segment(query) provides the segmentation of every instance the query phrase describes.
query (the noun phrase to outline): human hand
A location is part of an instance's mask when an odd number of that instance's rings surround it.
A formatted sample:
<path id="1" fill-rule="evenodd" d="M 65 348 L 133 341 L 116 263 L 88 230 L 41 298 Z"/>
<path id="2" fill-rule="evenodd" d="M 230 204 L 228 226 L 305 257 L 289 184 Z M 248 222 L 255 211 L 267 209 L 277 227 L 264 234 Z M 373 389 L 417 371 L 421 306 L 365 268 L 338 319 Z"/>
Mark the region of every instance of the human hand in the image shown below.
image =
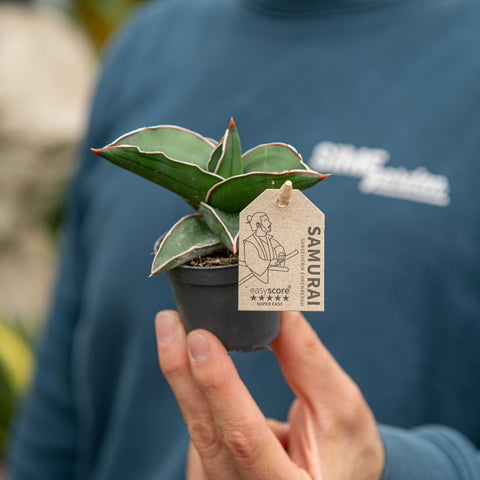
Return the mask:
<path id="1" fill-rule="evenodd" d="M 286 259 L 286 255 L 283 253 L 279 253 L 277 257 L 275 259 L 271 260 L 270 266 L 273 267 L 279 267 L 284 265 Z"/>
<path id="2" fill-rule="evenodd" d="M 277 261 L 279 266 L 283 265 L 285 263 L 286 257 L 286 256 L 284 252 L 282 252 L 278 254 Z"/>
<path id="3" fill-rule="evenodd" d="M 384 450 L 373 416 L 358 387 L 338 365 L 300 313 L 283 312 L 280 333 L 272 344 L 285 377 L 297 397 L 290 409 L 287 423 L 274 422 L 265 418 L 242 382 L 227 352 L 217 338 L 208 332 L 201 330 L 186 335 L 176 312 L 159 312 L 156 322 L 160 366 L 176 397 L 187 425 L 194 447 L 190 450 L 187 480 L 247 479 L 252 480 L 377 480 L 381 477 L 384 461 Z"/>

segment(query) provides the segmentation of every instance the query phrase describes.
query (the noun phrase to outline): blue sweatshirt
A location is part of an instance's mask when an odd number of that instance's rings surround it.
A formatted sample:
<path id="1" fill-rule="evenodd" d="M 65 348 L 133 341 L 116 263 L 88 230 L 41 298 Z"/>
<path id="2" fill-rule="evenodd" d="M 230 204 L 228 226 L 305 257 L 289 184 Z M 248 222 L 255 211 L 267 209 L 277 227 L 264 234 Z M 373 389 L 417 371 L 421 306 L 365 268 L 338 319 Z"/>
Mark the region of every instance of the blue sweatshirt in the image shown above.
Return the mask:
<path id="1" fill-rule="evenodd" d="M 111 44 L 98 86 L 79 169 L 70 196 L 65 245 L 49 323 L 40 349 L 36 379 L 17 426 L 10 457 L 10 479 L 174 480 L 183 478 L 188 434 L 173 396 L 157 365 L 153 318 L 157 310 L 176 307 L 165 275 L 148 278 L 153 241 L 190 208 L 173 194 L 90 153 L 88 147 L 101 147 L 128 131 L 148 125 L 177 124 L 218 140 L 233 115 L 245 150 L 260 143 L 283 141 L 294 145 L 314 169 L 335 174 L 306 193 L 326 214 L 326 312 L 307 315 L 323 342 L 360 387 L 376 417 L 387 450 L 383 480 L 463 480 L 480 479 L 480 353 L 480 205 L 477 182 L 480 177 L 480 3 L 476 0 L 168 0 L 144 5 Z M 284 420 L 293 397 L 270 350 L 232 355 L 242 377 L 266 416 Z"/>

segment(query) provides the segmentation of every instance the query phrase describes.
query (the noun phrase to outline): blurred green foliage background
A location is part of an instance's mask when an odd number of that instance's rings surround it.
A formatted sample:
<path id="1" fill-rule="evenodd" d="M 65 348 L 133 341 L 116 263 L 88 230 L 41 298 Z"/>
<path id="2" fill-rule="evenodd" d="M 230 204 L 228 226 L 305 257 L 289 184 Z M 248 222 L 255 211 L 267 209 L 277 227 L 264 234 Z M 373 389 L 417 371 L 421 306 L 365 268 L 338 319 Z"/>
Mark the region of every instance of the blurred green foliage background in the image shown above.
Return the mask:
<path id="1" fill-rule="evenodd" d="M 90 100 L 102 48 L 109 37 L 142 0 L 39 0 L 10 2 L 0 1 L 0 276 L 0 479 L 13 418 L 28 387 L 34 368 L 35 345 L 44 324 L 56 264 L 64 197 L 73 168 L 75 155 L 85 127 Z"/>
<path id="2" fill-rule="evenodd" d="M 100 49 L 111 33 L 125 20 L 131 12 L 142 0 L 76 0 L 72 6 L 72 13 L 85 27 L 89 35 L 96 46 Z"/>

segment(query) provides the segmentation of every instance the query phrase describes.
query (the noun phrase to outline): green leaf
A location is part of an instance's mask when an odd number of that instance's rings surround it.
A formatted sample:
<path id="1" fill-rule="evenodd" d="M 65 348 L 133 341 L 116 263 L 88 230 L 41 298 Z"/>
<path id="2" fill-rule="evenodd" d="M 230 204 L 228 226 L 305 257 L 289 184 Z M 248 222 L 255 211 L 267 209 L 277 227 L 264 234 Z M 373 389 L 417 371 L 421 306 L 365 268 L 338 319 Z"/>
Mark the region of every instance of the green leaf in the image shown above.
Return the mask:
<path id="1" fill-rule="evenodd" d="M 147 153 L 161 153 L 170 158 L 176 160 L 197 165 L 206 171 L 208 160 L 215 146 L 213 142 L 192 131 L 176 126 L 161 125 L 159 126 L 142 128 L 128 133 L 119 138 L 105 148 L 116 146 L 137 146 L 139 151 Z"/>
<path id="2" fill-rule="evenodd" d="M 237 253 L 237 248 L 239 225 L 239 213 L 227 213 L 202 202 L 200 209 L 200 212 L 205 223 L 208 227 L 222 242 L 228 249 L 234 253 Z"/>
<path id="3" fill-rule="evenodd" d="M 207 165 L 207 170 L 218 174 L 225 178 L 226 178 L 243 173 L 242 166 L 241 147 L 240 140 L 236 126 L 232 117 L 228 128 L 224 136 L 216 146 L 212 152 Z"/>
<path id="4" fill-rule="evenodd" d="M 217 169 L 217 167 L 223 153 L 224 145 L 224 139 L 223 137 L 213 150 L 207 163 L 207 170 L 210 172 L 214 173 Z"/>
<path id="5" fill-rule="evenodd" d="M 309 168 L 305 165 L 301 156 L 292 146 L 282 143 L 271 143 L 258 146 L 244 153 L 242 157 L 243 173 L 258 172 L 282 172 L 290 170 L 308 170 Z"/>
<path id="6" fill-rule="evenodd" d="M 329 176 L 310 170 L 300 170 L 288 171 L 277 173 L 250 173 L 232 177 L 214 185 L 208 193 L 205 202 L 214 207 L 229 213 L 239 212 L 245 207 L 266 189 L 276 189 L 281 187 L 287 180 L 291 180 L 294 188 L 302 190 L 310 187 Z"/>
<path id="7" fill-rule="evenodd" d="M 196 257 L 209 254 L 223 248 L 223 245 L 211 230 L 202 222 L 200 214 L 195 213 L 184 217 L 175 224 L 165 236 L 162 240 L 159 246 L 154 259 L 151 270 L 151 276 L 155 274 L 169 270 L 179 265 L 183 264 Z"/>
<path id="8" fill-rule="evenodd" d="M 196 165 L 175 160 L 161 153 L 147 153 L 140 151 L 138 147 L 118 146 L 108 146 L 102 149 L 93 150 L 98 154 L 115 164 L 162 186 L 181 196 L 192 206 L 198 207 L 201 201 L 205 199 L 206 194 L 212 186 L 224 179 L 218 175 L 208 172 Z"/>
<path id="9" fill-rule="evenodd" d="M 225 178 L 228 178 L 233 176 L 242 174 L 243 172 L 242 168 L 241 147 L 240 140 L 236 126 L 232 118 L 223 140 L 223 145 L 222 154 L 217 164 L 215 172 Z"/>

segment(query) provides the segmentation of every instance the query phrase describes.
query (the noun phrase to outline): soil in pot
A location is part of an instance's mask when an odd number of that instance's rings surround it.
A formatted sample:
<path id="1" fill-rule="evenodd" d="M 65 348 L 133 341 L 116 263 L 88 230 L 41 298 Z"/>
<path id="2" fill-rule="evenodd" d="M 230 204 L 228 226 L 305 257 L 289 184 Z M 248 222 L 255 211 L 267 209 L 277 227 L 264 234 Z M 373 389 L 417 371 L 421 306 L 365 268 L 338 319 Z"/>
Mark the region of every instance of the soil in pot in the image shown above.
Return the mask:
<path id="1" fill-rule="evenodd" d="M 232 263 L 236 259 L 224 260 L 219 261 L 227 264 L 219 265 L 217 261 L 203 258 L 196 261 L 197 265 L 183 265 L 166 272 L 169 278 L 179 311 L 181 317 L 187 332 L 200 328 L 210 331 L 218 337 L 227 349 L 246 352 L 253 351 L 266 347 L 278 334 L 280 322 L 279 312 L 251 311 L 238 311 L 238 263 Z M 211 266 L 199 266 L 199 264 L 207 265 L 218 264 Z"/>

